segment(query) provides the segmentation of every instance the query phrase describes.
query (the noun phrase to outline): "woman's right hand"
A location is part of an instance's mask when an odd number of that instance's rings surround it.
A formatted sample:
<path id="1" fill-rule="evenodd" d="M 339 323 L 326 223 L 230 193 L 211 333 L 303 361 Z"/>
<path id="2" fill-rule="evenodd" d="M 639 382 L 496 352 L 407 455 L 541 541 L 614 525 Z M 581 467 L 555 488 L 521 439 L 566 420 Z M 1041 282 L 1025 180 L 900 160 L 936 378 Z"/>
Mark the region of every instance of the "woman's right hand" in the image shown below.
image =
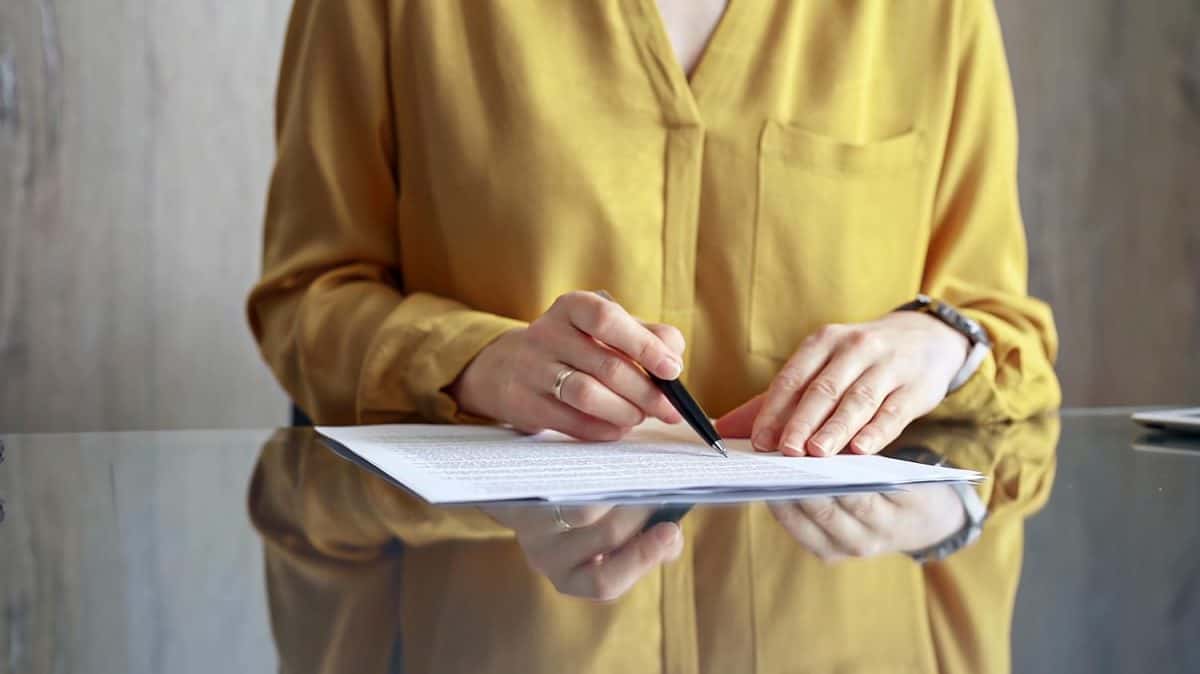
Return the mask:
<path id="1" fill-rule="evenodd" d="M 515 505 L 484 507 L 484 511 L 501 524 L 513 530 L 530 567 L 550 580 L 561 594 L 602 601 L 611 601 L 624 594 L 643 576 L 665 562 L 677 559 L 683 548 L 683 535 L 678 525 L 670 522 L 659 523 L 644 532 L 640 531 L 653 510 L 645 507 L 605 506 L 561 507 L 556 518 L 553 507 Z"/>
<path id="2" fill-rule="evenodd" d="M 640 368 L 664 379 L 676 379 L 681 371 L 684 339 L 676 327 L 643 323 L 624 310 L 620 305 L 594 292 L 577 291 L 560 296 L 546 312 L 526 328 L 510 331 L 484 348 L 468 366 L 450 391 L 465 412 L 505 423 L 530 434 L 548 428 L 585 440 L 610 441 L 619 439 L 650 415 L 672 424 L 683 419 Z M 561 373 L 574 370 L 561 384 L 561 399 L 555 398 L 555 383 Z"/>

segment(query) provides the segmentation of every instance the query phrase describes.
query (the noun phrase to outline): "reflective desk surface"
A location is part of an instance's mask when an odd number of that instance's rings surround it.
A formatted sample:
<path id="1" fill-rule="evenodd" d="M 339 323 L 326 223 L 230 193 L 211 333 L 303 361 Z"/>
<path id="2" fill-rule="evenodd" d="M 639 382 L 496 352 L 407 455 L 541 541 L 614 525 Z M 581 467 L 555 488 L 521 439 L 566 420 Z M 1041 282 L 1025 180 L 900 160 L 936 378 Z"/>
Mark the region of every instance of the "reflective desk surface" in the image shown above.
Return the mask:
<path id="1" fill-rule="evenodd" d="M 265 451 L 325 451 L 305 429 L 4 436 L 0 474 L 0 603 L 0 673 L 276 672 L 281 661 L 317 671 L 322 647 L 391 653 L 384 671 L 426 671 L 405 656 L 410 647 L 340 638 L 323 645 L 318 619 L 340 588 L 325 582 L 311 604 L 278 563 L 265 564 L 263 539 L 251 523 L 246 493 L 258 456 Z M 864 634 L 854 640 L 808 637 L 824 654 L 815 660 L 810 646 L 759 658 L 757 671 L 898 671 L 879 662 L 918 662 L 917 670 L 1047 672 L 1200 672 L 1200 440 L 1151 434 L 1128 421 L 1129 410 L 1070 410 L 1025 429 L 917 426 L 903 442 L 935 449 L 957 464 L 982 470 L 991 480 L 982 490 L 993 511 L 978 542 L 944 561 L 921 567 L 898 554 L 806 568 L 835 573 L 840 564 L 854 564 L 849 582 L 871 583 L 874 574 L 908 563 L 921 590 L 931 626 L 920 631 L 934 646 Z M 1017 555 L 1006 568 L 961 567 L 1002 537 Z M 462 642 L 460 656 L 502 669 L 508 653 L 471 653 L 478 642 Z M 693 580 L 697 597 L 720 581 L 714 566 L 697 565 Z M 875 620 L 893 605 L 869 604 L 838 608 Z M 324 652 L 327 672 L 356 660 Z M 589 669 L 565 660 L 549 671 L 573 672 Z M 796 596 L 793 610 L 847 613 L 806 605 Z M 536 648 L 539 635 L 531 634 L 511 648 Z M 912 660 L 908 648 L 933 653 L 933 659 Z M 965 603 L 983 609 L 974 619 L 960 608 Z M 647 662 L 644 671 L 662 671 L 660 662 Z M 700 662 L 696 671 L 718 671 L 710 663 Z M 376 600 L 400 603 L 400 597 L 378 596 Z M 506 578 L 480 580 L 504 586 Z"/>

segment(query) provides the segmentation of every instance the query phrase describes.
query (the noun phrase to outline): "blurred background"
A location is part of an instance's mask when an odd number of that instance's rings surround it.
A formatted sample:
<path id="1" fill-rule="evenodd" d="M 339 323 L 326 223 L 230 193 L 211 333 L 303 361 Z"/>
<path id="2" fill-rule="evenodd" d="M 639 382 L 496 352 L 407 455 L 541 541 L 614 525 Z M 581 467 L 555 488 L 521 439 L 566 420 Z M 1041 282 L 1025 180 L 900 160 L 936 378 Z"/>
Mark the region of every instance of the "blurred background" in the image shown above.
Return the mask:
<path id="1" fill-rule="evenodd" d="M 287 402 L 259 359 L 245 323 L 242 302 L 259 269 L 261 217 L 273 152 L 271 107 L 289 0 L 242 3 L 152 0 L 3 0 L 0 4 L 0 432 L 272 426 L 285 423 Z M 1200 16 L 1197 1 L 1004 0 L 997 2 L 1008 44 L 1022 129 L 1021 186 L 1030 247 L 1032 292 L 1054 305 L 1062 342 L 1059 367 L 1068 406 L 1200 402 Z"/>

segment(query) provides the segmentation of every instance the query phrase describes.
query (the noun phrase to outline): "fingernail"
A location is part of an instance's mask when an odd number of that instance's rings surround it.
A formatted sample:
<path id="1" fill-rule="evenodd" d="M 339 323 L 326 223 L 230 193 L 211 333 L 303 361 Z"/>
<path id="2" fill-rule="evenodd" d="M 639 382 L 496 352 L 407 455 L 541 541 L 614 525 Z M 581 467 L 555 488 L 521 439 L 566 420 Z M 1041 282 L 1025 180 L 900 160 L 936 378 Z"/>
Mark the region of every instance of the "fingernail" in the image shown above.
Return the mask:
<path id="1" fill-rule="evenodd" d="M 677 379 L 681 374 L 683 367 L 682 363 L 670 357 L 663 357 L 658 363 L 655 368 L 656 373 L 663 379 L 672 380 Z"/>
<path id="2" fill-rule="evenodd" d="M 830 454 L 830 447 L 833 442 L 833 437 L 828 432 L 821 432 L 810 441 L 817 454 L 822 455 Z"/>
<path id="3" fill-rule="evenodd" d="M 805 456 L 807 453 L 804 448 L 790 441 L 787 441 L 781 447 L 781 452 L 787 455 L 796 456 Z"/>
<path id="4" fill-rule="evenodd" d="M 864 434 L 857 437 L 853 443 L 854 449 L 861 453 L 869 453 L 873 450 L 875 443 L 874 438 L 869 435 Z"/>
<path id="5" fill-rule="evenodd" d="M 774 433 L 768 428 L 764 428 L 754 433 L 752 440 L 752 445 L 757 451 L 764 452 L 769 452 L 774 450 Z"/>
<path id="6" fill-rule="evenodd" d="M 667 526 L 662 526 L 657 528 L 655 534 L 657 541 L 664 545 L 669 545 L 673 543 L 679 534 L 679 527 L 673 523 L 668 523 Z"/>

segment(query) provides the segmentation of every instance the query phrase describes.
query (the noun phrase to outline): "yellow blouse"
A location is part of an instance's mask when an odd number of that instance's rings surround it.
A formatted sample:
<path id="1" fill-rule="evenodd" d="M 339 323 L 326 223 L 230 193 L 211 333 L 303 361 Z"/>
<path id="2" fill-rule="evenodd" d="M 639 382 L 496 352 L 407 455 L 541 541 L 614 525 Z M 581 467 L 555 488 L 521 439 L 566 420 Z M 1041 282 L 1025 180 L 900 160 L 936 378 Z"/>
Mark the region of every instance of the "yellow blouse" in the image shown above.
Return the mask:
<path id="1" fill-rule="evenodd" d="M 297 0 L 287 35 L 277 105 L 278 158 L 267 208 L 263 277 L 249 298 L 249 320 L 267 361 L 292 398 L 320 423 L 339 424 L 462 419 L 445 389 L 491 339 L 538 316 L 564 291 L 605 288 L 637 316 L 678 326 L 689 341 L 684 380 L 709 413 L 720 414 L 760 391 L 803 338 L 823 324 L 874 319 L 922 291 L 962 308 L 986 327 L 996 346 L 977 374 L 932 415 L 985 420 L 1026 417 L 1057 405 L 1060 395 L 1052 365 L 1057 339 L 1049 309 L 1027 296 L 1025 244 L 1016 187 L 1016 133 L 1010 84 L 995 10 L 988 0 L 908 2 L 731 0 L 690 82 L 678 66 L 653 0 L 471 2 L 466 0 Z M 685 559 L 644 580 L 622 601 L 601 607 L 561 597 L 523 565 L 518 547 L 477 511 L 430 512 L 399 492 L 350 481 L 333 493 L 318 484 L 340 478 L 322 457 L 311 456 L 299 480 L 312 499 L 369 497 L 388 518 L 383 528 L 414 546 L 404 555 L 405 644 L 432 671 L 515 671 L 508 662 L 465 664 L 454 644 L 504 639 L 530 663 L 548 663 L 568 652 L 594 666 L 627 664 L 635 671 L 776 671 L 799 633 L 840 639 L 890 627 L 874 618 L 823 636 L 825 621 L 778 623 L 793 603 L 817 601 L 823 591 L 802 577 L 817 567 L 768 517 L 737 509 L 696 513 L 685 520 L 689 548 L 716 545 L 745 552 Z M 461 614 L 446 608 L 447 597 L 487 605 L 495 583 L 506 583 L 506 605 Z M 871 584 L 907 583 L 921 574 L 912 563 L 895 559 Z M 359 549 L 353 523 L 330 522 L 336 545 Z M 344 515 L 344 504 L 311 502 L 302 507 Z M 850 578 L 860 567 L 850 563 L 825 575 Z M 718 647 L 730 662 L 696 657 Z"/>

